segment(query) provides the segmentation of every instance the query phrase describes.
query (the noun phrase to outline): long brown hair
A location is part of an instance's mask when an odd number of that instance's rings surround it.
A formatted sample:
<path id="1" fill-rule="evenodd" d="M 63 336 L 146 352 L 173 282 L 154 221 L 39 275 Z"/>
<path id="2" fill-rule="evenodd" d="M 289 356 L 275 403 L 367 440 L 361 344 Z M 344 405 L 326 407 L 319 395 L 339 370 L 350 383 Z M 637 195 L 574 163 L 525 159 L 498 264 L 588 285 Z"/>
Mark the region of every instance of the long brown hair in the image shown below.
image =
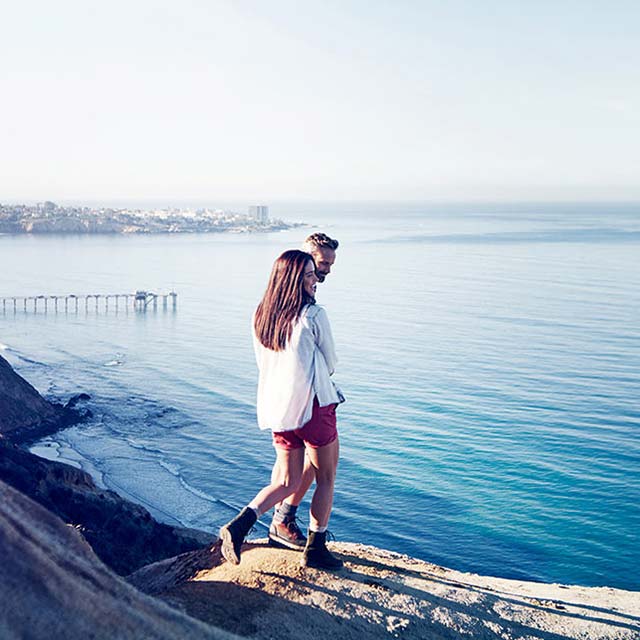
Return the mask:
<path id="1" fill-rule="evenodd" d="M 279 256 L 274 263 L 266 290 L 263 297 L 256 310 L 254 321 L 255 334 L 262 345 L 275 351 L 283 351 L 291 335 L 294 323 L 298 319 L 303 308 L 307 304 L 315 304 L 315 299 L 307 294 L 304 290 L 304 278 L 305 268 L 309 261 L 314 262 L 311 255 L 299 250 L 288 250 Z"/>

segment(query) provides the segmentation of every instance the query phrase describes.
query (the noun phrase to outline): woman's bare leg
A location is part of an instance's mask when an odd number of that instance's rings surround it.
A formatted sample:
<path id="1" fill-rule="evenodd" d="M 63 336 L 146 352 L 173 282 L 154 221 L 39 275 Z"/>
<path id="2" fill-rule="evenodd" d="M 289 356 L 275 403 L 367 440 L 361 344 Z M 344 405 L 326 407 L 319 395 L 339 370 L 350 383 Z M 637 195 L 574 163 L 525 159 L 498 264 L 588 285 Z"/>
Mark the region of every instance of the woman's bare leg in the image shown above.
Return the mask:
<path id="1" fill-rule="evenodd" d="M 259 516 L 292 493 L 299 484 L 304 464 L 304 448 L 289 450 L 276 448 L 279 468 L 278 478 L 272 479 L 271 483 L 259 491 L 252 501 L 232 520 L 220 528 L 221 550 L 222 554 L 227 561 L 237 565 L 240 561 L 241 550 L 244 539 Z"/>

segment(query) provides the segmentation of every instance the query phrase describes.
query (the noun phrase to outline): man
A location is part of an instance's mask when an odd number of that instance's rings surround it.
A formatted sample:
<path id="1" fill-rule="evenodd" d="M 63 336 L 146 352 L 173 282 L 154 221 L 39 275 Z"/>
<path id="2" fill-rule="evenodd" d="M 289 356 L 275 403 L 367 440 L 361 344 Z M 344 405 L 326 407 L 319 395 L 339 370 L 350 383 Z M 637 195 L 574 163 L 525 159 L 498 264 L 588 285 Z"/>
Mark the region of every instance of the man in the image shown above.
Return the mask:
<path id="1" fill-rule="evenodd" d="M 303 551 L 306 544 L 306 537 L 298 526 L 296 519 L 297 508 L 315 479 L 315 470 L 308 457 L 305 457 L 305 463 L 303 475 L 297 490 L 276 507 L 269 531 L 269 543 L 275 545 Z M 335 261 L 336 251 L 339 245 L 338 241 L 322 233 L 314 233 L 306 238 L 301 249 L 312 255 L 316 266 L 316 275 L 320 283 L 324 281 Z M 277 478 L 280 473 L 277 463 L 273 466 L 272 478 Z"/>
<path id="2" fill-rule="evenodd" d="M 320 282 L 324 282 L 325 278 L 330 272 L 335 261 L 336 251 L 339 245 L 338 241 L 329 237 L 323 233 L 315 233 L 307 237 L 303 245 L 302 250 L 312 255 L 316 266 L 316 275 Z"/>

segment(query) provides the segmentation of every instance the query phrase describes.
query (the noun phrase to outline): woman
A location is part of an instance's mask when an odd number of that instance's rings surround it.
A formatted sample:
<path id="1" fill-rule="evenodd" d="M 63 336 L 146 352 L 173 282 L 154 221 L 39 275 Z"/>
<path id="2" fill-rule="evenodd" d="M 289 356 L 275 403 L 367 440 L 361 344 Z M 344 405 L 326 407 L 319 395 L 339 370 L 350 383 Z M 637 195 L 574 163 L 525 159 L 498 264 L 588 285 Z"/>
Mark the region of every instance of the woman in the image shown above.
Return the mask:
<path id="1" fill-rule="evenodd" d="M 301 565 L 327 569 L 339 569 L 343 563 L 326 548 L 326 531 L 332 506 L 334 484 L 339 452 L 335 409 L 344 399 L 331 380 L 336 361 L 333 339 L 326 312 L 315 304 L 316 276 L 315 265 L 310 255 L 297 249 L 285 252 L 276 260 L 264 295 L 254 315 L 253 322 L 254 347 L 259 371 L 257 411 L 259 428 L 272 430 L 273 443 L 276 450 L 278 473 L 274 473 L 270 484 L 263 488 L 239 515 L 220 529 L 223 556 L 230 562 L 239 564 L 242 542 L 258 517 L 295 491 L 301 478 L 306 452 L 316 471 L 316 487 L 311 503 L 309 533 Z"/>

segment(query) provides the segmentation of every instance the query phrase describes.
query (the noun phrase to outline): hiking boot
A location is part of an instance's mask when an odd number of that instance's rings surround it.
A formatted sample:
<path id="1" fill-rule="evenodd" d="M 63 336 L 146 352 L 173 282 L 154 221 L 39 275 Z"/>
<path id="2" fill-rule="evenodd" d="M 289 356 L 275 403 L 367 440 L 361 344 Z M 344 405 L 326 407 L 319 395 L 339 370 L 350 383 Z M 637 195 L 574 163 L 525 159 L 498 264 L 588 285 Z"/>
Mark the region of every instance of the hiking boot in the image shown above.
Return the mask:
<path id="1" fill-rule="evenodd" d="M 343 562 L 329 551 L 326 546 L 326 536 L 327 532 L 317 532 L 309 531 L 307 543 L 301 561 L 302 566 L 328 570 L 337 570 L 343 567 Z"/>
<path id="2" fill-rule="evenodd" d="M 273 546 L 283 547 L 295 550 L 302 551 L 305 547 L 307 540 L 297 523 L 295 516 L 291 517 L 286 517 L 281 523 L 276 523 L 274 518 L 271 523 L 268 536 L 269 544 Z"/>
<path id="3" fill-rule="evenodd" d="M 241 548 L 247 534 L 255 523 L 257 519 L 255 511 L 249 507 L 245 507 L 235 518 L 225 525 L 220 528 L 219 536 L 222 541 L 221 551 L 224 558 L 229 562 L 236 565 L 240 563 Z"/>

